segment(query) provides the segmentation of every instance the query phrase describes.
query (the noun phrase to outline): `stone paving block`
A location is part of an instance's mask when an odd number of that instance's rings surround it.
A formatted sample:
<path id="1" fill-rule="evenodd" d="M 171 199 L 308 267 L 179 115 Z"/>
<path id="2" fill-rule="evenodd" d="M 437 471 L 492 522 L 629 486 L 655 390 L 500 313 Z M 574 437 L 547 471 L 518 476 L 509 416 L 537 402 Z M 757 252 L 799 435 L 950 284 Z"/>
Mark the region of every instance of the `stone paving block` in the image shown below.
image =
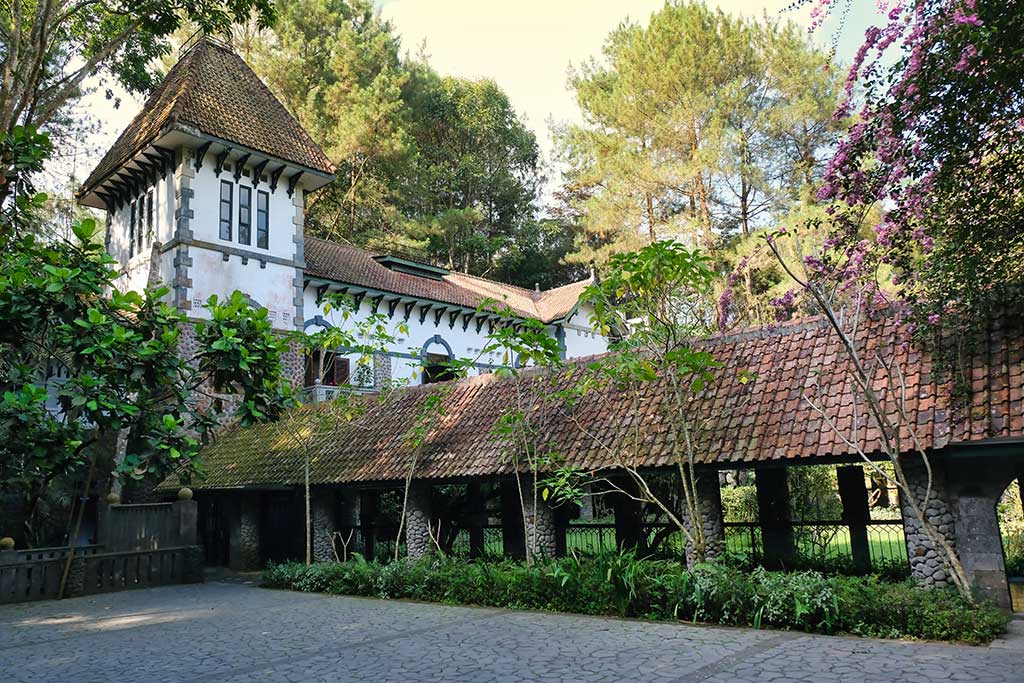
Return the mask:
<path id="1" fill-rule="evenodd" d="M 42 681 L 286 681 L 368 681 L 375 683 L 430 681 L 505 683 L 516 681 L 598 682 L 641 681 L 680 683 L 743 681 L 975 681 L 982 683 L 1024 680 L 1024 651 L 669 624 L 582 616 L 446 606 L 268 590 L 235 582 L 211 582 L 0 608 L 0 679 L 14 683 Z"/>

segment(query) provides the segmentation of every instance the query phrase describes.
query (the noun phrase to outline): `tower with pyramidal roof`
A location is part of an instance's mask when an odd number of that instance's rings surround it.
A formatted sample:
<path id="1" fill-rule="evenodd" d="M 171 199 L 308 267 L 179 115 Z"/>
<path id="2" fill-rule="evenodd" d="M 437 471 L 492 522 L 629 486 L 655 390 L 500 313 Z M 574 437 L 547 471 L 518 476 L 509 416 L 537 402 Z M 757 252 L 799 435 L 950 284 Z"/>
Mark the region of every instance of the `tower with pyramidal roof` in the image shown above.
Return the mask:
<path id="1" fill-rule="evenodd" d="M 475 357 L 477 373 L 492 371 L 503 359 L 483 352 L 495 326 L 519 324 L 526 319 L 541 320 L 569 358 L 605 351 L 605 340 L 589 330 L 588 312 L 580 307 L 579 296 L 590 279 L 542 292 L 475 277 L 395 255 L 377 254 L 304 235 L 304 197 L 333 180 L 334 167 L 321 149 L 250 68 L 229 46 L 204 36 L 189 47 L 83 184 L 78 196 L 80 204 L 107 211 L 106 246 L 120 265 L 119 289 L 137 291 L 159 282 L 170 288 L 172 304 L 195 320 L 209 315 L 202 305 L 212 295 L 223 297 L 239 289 L 252 303 L 266 308 L 275 329 L 314 331 L 353 322 L 324 307 L 327 292 L 341 292 L 352 299 L 356 316 L 385 315 L 402 332 L 370 368 L 344 349 L 316 354 L 306 363 L 292 354 L 285 360 L 292 379 L 319 390 L 324 384 L 356 384 L 368 389 L 394 379 L 421 383 L 448 378 L 446 360 Z M 484 301 L 496 301 L 508 314 L 479 310 Z M 182 351 L 188 354 L 191 335 L 184 334 Z"/>
<path id="2" fill-rule="evenodd" d="M 140 289 L 157 280 L 171 287 L 174 306 L 193 317 L 204 318 L 203 302 L 211 295 L 223 296 L 237 289 L 268 310 L 276 329 L 288 329 L 303 326 L 304 194 L 331 182 L 334 168 L 325 154 L 236 52 L 209 37 L 202 37 L 185 52 L 81 187 L 78 198 L 81 204 L 107 211 L 106 245 L 124 272 L 119 285 L 125 289 Z"/>

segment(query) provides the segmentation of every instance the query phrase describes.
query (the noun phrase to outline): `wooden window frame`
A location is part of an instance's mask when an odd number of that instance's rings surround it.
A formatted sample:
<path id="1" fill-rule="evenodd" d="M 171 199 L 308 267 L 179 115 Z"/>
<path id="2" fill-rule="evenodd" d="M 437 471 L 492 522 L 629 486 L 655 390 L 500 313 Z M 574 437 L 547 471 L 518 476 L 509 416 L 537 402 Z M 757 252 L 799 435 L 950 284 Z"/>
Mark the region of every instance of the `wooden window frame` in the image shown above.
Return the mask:
<path id="1" fill-rule="evenodd" d="M 305 386 L 310 387 L 318 385 L 336 387 L 348 384 L 351 378 L 351 364 L 350 359 L 345 357 L 339 352 L 314 349 L 307 356 L 304 377 Z"/>

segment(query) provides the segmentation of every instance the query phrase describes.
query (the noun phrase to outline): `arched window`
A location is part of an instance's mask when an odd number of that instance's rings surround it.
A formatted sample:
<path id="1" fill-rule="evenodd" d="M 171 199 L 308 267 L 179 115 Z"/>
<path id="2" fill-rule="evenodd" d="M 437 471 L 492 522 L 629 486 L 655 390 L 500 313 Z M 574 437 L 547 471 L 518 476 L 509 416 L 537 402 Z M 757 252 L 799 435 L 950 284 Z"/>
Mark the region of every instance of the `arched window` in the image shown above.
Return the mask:
<path id="1" fill-rule="evenodd" d="M 455 374 L 449 366 L 454 357 L 451 347 L 440 335 L 435 335 L 426 341 L 421 348 L 422 372 L 422 383 L 427 384 L 446 381 L 454 378 Z"/>

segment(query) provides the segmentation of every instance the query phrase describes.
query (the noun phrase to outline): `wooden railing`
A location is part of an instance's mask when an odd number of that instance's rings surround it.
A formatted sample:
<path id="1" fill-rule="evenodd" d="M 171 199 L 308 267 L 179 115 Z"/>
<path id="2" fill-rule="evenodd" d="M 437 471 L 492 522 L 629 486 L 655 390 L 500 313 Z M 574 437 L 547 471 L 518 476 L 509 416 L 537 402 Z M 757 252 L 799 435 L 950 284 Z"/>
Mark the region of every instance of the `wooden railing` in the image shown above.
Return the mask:
<path id="1" fill-rule="evenodd" d="M 203 575 L 201 547 L 192 545 L 157 549 L 106 553 L 97 551 L 97 546 L 76 547 L 64 592 L 66 597 L 71 597 L 154 586 L 201 582 Z M 6 551 L 0 554 L 0 604 L 59 598 L 60 584 L 67 558 L 67 548 L 49 548 L 29 551 Z"/>

